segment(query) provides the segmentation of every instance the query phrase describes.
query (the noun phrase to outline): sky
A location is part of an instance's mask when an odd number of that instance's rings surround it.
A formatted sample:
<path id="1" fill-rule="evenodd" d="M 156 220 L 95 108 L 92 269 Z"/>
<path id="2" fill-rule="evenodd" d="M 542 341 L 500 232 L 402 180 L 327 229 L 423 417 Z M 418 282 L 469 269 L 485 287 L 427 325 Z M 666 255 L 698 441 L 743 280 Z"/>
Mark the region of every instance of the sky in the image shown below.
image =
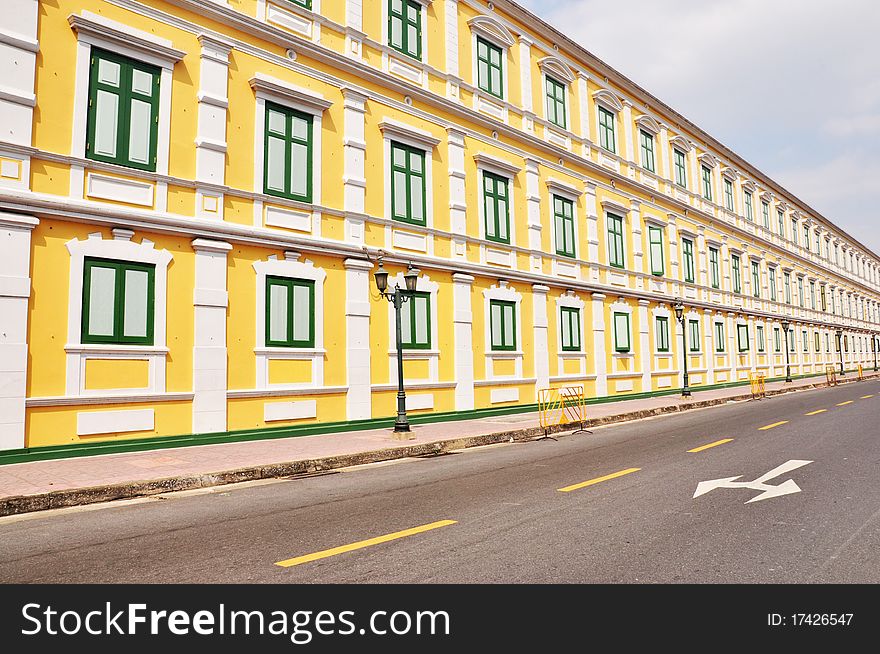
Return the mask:
<path id="1" fill-rule="evenodd" d="M 627 0 L 518 0 L 521 4 L 707 132 L 880 256 L 880 56 L 877 49 L 880 3 L 875 0 Z"/>

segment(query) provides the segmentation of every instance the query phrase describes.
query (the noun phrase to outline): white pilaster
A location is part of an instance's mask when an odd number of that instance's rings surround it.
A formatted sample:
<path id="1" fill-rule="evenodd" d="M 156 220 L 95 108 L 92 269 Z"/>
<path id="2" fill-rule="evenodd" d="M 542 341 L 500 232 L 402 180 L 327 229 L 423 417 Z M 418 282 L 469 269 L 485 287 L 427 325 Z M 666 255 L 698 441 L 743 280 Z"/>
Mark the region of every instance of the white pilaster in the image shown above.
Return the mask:
<path id="1" fill-rule="evenodd" d="M 459 48 L 458 37 L 459 33 L 458 16 L 458 0 L 445 0 L 444 10 L 445 18 L 445 54 L 446 72 L 452 79 L 447 80 L 447 96 L 454 100 L 460 100 L 458 83 L 454 79 L 460 77 L 459 66 Z"/>
<path id="2" fill-rule="evenodd" d="M 363 56 L 363 39 L 365 35 L 363 33 L 363 0 L 346 0 L 346 8 L 345 12 L 347 32 L 346 33 L 346 54 L 354 58 L 359 58 Z"/>
<path id="3" fill-rule="evenodd" d="M 667 181 L 666 188 L 667 193 L 671 192 L 671 163 L 671 151 L 669 145 L 669 141 L 668 126 L 662 122 L 660 125 L 660 147 L 659 166 L 660 176 Z"/>
<path id="4" fill-rule="evenodd" d="M 713 315 L 711 309 L 704 309 L 703 330 L 704 352 L 706 363 L 706 386 L 715 382 L 715 348 L 713 347 L 714 329 Z"/>
<path id="5" fill-rule="evenodd" d="M 605 307 L 604 302 L 606 295 L 593 292 L 592 297 L 592 309 L 594 344 L 593 348 L 595 367 L 594 372 L 596 376 L 596 397 L 606 396 L 608 392 L 607 379 L 607 363 L 608 355 L 606 351 L 605 334 Z"/>
<path id="6" fill-rule="evenodd" d="M 473 326 L 471 291 L 474 277 L 466 274 L 453 273 L 453 292 L 455 368 L 455 409 L 459 411 L 472 410 L 474 406 L 474 377 Z"/>
<path id="7" fill-rule="evenodd" d="M 36 217 L 0 212 L 0 450 L 25 448 L 25 405 L 28 359 L 27 325 L 28 321 L 28 308 L 31 285 L 29 274 L 31 261 L 31 232 L 40 223 Z"/>
<path id="8" fill-rule="evenodd" d="M 366 143 L 365 138 L 365 117 L 367 96 L 344 86 L 342 93 L 344 98 L 343 121 L 344 134 L 343 139 L 343 205 L 345 213 L 345 224 L 344 231 L 345 241 L 358 245 L 364 245 L 365 193 L 366 184 L 365 171 Z"/>
<path id="9" fill-rule="evenodd" d="M 36 61 L 39 45 L 37 40 L 38 0 L 7 0 L 2 4 L 3 18 L 0 22 L 0 123 L 2 130 L 0 141 L 29 148 L 32 144 L 33 115 L 36 104 L 35 87 Z M 30 189 L 30 155 L 7 151 L 0 145 L 0 187 L 10 187 L 25 190 Z"/>
<path id="10" fill-rule="evenodd" d="M 587 260 L 590 264 L 589 278 L 594 281 L 598 281 L 599 277 L 599 270 L 597 266 L 599 259 L 599 236 L 596 188 L 596 184 L 587 180 L 584 185 L 585 211 L 585 216 L 587 231 L 587 244 L 588 258 Z"/>
<path id="11" fill-rule="evenodd" d="M 196 239 L 191 243 L 195 253 L 194 326 L 193 371 L 193 433 L 221 432 L 227 430 L 227 370 L 226 315 L 228 304 L 227 281 L 227 254 L 233 248 L 229 243 L 204 239 Z"/>
<path id="12" fill-rule="evenodd" d="M 528 157 L 525 161 L 526 195 L 527 207 L 528 243 L 531 251 L 530 258 L 531 271 L 542 272 L 542 257 L 538 254 L 542 251 L 541 236 L 542 227 L 541 220 L 541 198 L 539 184 L 539 162 Z"/>
<path id="13" fill-rule="evenodd" d="M 629 164 L 628 169 L 628 173 L 630 177 L 635 177 L 635 171 L 638 166 L 634 158 L 634 150 L 632 107 L 632 103 L 625 99 L 623 101 L 623 113 L 622 111 L 623 121 L 626 159 Z"/>
<path id="14" fill-rule="evenodd" d="M 669 242 L 670 270 L 670 277 L 672 280 L 672 287 L 673 295 L 679 295 L 681 291 L 679 271 L 679 258 L 678 237 L 677 216 L 671 213 L 667 214 L 668 224 L 667 230 Z"/>
<path id="15" fill-rule="evenodd" d="M 370 314 L 370 272 L 374 265 L 366 260 L 349 258 L 344 261 L 346 272 L 346 343 L 348 383 L 347 402 L 347 420 L 369 419 L 372 415 L 371 406 Z"/>
<path id="16" fill-rule="evenodd" d="M 651 365 L 653 359 L 649 331 L 648 307 L 650 302 L 641 298 L 638 302 L 639 336 L 640 337 L 639 354 L 641 362 L 641 392 L 649 392 L 652 390 L 651 377 Z"/>
<path id="17" fill-rule="evenodd" d="M 580 118 L 580 134 L 587 142 L 591 141 L 590 118 L 590 111 L 589 107 L 590 97 L 588 86 L 589 77 L 581 72 L 577 72 L 577 85 L 579 102 Z M 588 157 L 590 153 L 589 144 L 584 144 L 583 149 L 582 156 Z"/>
<path id="18" fill-rule="evenodd" d="M 448 135 L 448 158 L 450 226 L 453 240 L 452 253 L 453 257 L 462 259 L 466 258 L 466 244 L 465 237 L 467 233 L 467 213 L 465 159 L 465 133 L 455 128 L 449 127 L 447 131 Z"/>
<path id="19" fill-rule="evenodd" d="M 698 283 L 702 286 L 701 293 L 701 297 L 704 301 L 708 301 L 708 256 L 705 235 L 705 227 L 702 225 L 698 225 L 697 248 L 697 257 Z"/>
<path id="20" fill-rule="evenodd" d="M 533 284 L 533 310 L 534 340 L 533 348 L 535 357 L 534 361 L 537 390 L 549 388 L 549 352 L 548 331 L 547 298 L 549 287 L 543 285 Z"/>
<path id="21" fill-rule="evenodd" d="M 532 83 L 531 70 L 531 47 L 534 43 L 530 39 L 524 36 L 519 36 L 519 59 L 521 76 L 521 100 L 524 113 L 524 127 L 526 131 L 533 131 L 535 112 L 533 105 Z"/>
<path id="22" fill-rule="evenodd" d="M 226 154 L 227 150 L 226 131 L 228 100 L 228 79 L 229 55 L 233 45 L 214 37 L 203 34 L 199 36 L 201 47 L 200 87 L 198 93 L 198 131 L 196 141 L 196 180 L 207 185 L 224 186 L 225 180 Z M 200 186 L 196 190 L 196 213 L 197 217 L 223 219 L 223 194 L 218 190 Z"/>
<path id="23" fill-rule="evenodd" d="M 642 217 L 640 209 L 640 202 L 636 199 L 631 200 L 630 215 L 630 220 L 633 238 L 633 270 L 637 273 L 636 282 L 636 289 L 644 289 L 645 282 L 642 276 L 644 272 L 644 257 L 642 231 Z"/>

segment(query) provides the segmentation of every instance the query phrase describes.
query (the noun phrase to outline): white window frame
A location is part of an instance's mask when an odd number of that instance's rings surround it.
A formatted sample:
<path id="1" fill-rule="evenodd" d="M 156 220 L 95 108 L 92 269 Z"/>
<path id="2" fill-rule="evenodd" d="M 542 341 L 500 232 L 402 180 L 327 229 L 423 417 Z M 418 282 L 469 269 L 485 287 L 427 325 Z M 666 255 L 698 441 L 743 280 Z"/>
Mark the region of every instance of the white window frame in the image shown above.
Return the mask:
<path id="1" fill-rule="evenodd" d="M 497 284 L 483 291 L 484 303 L 484 342 L 485 364 L 485 380 L 522 379 L 523 371 L 523 359 L 524 355 L 522 337 L 522 294 L 513 289 L 506 280 L 499 280 Z M 493 299 L 515 303 L 515 334 L 514 334 L 517 350 L 492 351 L 491 335 L 491 314 L 490 303 Z M 513 376 L 494 376 L 493 365 L 495 359 L 513 359 L 515 366 L 515 372 Z"/>
<path id="2" fill-rule="evenodd" d="M 570 68 L 559 58 L 552 56 L 548 56 L 538 60 L 538 65 L 542 72 L 541 77 L 541 93 L 543 118 L 550 130 L 561 130 L 565 132 L 572 132 L 572 98 L 571 85 L 575 81 L 575 77 Z M 549 121 L 547 109 L 546 82 L 548 76 L 558 83 L 563 84 L 565 108 L 565 125 L 561 126 Z"/>
<path id="3" fill-rule="evenodd" d="M 324 285 L 326 278 L 326 273 L 323 268 L 316 267 L 311 260 L 300 261 L 300 253 L 292 251 L 285 251 L 282 259 L 273 254 L 265 260 L 256 261 L 252 264 L 255 272 L 256 284 L 256 345 L 254 350 L 256 370 L 256 388 L 263 390 L 287 390 L 322 387 L 324 383 L 324 361 L 326 354 L 324 347 Z M 265 342 L 266 296 L 266 276 L 275 276 L 310 281 L 314 281 L 314 348 L 267 347 Z M 276 359 L 287 360 L 309 360 L 312 365 L 311 382 L 291 384 L 269 384 L 269 362 Z"/>
<path id="4" fill-rule="evenodd" d="M 584 192 L 560 180 L 550 178 L 545 181 L 547 190 L 548 206 L 550 207 L 551 229 L 553 264 L 553 273 L 557 275 L 556 264 L 559 259 L 576 264 L 581 259 L 582 251 L 580 245 L 579 226 L 579 201 Z M 556 224 L 554 219 L 553 199 L 555 195 L 572 202 L 573 228 L 573 235 L 575 250 L 575 257 L 571 258 L 556 254 L 557 237 Z"/>
<path id="5" fill-rule="evenodd" d="M 144 237 L 138 242 L 133 241 L 134 231 L 118 228 L 113 230 L 113 238 L 104 238 L 101 232 L 90 233 L 85 240 L 72 239 L 66 243 L 70 258 L 70 275 L 68 287 L 68 326 L 67 330 L 65 392 L 66 396 L 111 395 L 128 395 L 134 390 L 164 394 L 166 386 L 166 358 L 169 351 L 166 344 L 167 288 L 167 268 L 173 257 L 168 250 L 156 250 L 154 243 Z M 155 266 L 154 287 L 154 318 L 153 333 L 153 345 L 85 344 L 81 341 L 84 261 L 86 257 L 141 263 Z M 85 370 L 87 359 L 103 359 L 148 360 L 148 387 L 135 389 L 87 390 Z"/>
<path id="6" fill-rule="evenodd" d="M 586 362 L 587 354 L 585 345 L 586 339 L 586 302 L 579 297 L 574 291 L 568 290 L 556 299 L 556 318 L 557 372 L 557 376 L 550 381 L 566 379 L 581 378 L 586 377 Z M 560 322 L 561 310 L 564 307 L 578 309 L 580 313 L 580 351 L 562 351 L 562 331 Z M 579 372 L 567 375 L 564 371 L 565 360 L 579 360 Z"/>
<path id="7" fill-rule="evenodd" d="M 621 116 L 624 106 L 618 96 L 609 90 L 605 89 L 600 89 L 592 93 L 595 107 L 594 113 L 596 139 L 595 144 L 596 148 L 606 155 L 620 159 L 622 159 L 621 148 L 622 139 L 621 134 L 622 123 Z M 615 151 L 611 152 L 601 146 L 600 129 L 600 117 L 599 110 L 600 106 L 614 115 L 614 139 Z"/>
<path id="8" fill-rule="evenodd" d="M 478 111 L 482 100 L 502 109 L 498 118 L 506 122 L 508 115 L 508 106 L 510 102 L 509 82 L 510 74 L 510 50 L 516 44 L 516 40 L 507 28 L 499 21 L 493 17 L 482 13 L 467 21 L 471 32 L 471 57 L 472 61 L 471 86 L 473 97 L 473 108 Z M 499 98 L 479 88 L 478 70 L 477 39 L 478 35 L 502 50 L 502 78 L 503 98 Z"/>
<path id="9" fill-rule="evenodd" d="M 477 168 L 477 190 L 479 229 L 479 238 L 484 242 L 480 244 L 481 262 L 486 264 L 486 248 L 509 248 L 516 247 L 516 219 L 515 215 L 516 203 L 514 199 L 514 183 L 517 176 L 523 169 L 509 161 L 482 152 L 478 152 L 472 156 Z M 509 244 L 486 240 L 485 219 L 485 207 L 483 173 L 486 172 L 506 178 L 508 182 L 508 192 Z M 510 257 L 510 267 L 515 267 L 514 252 L 512 248 L 509 253 Z"/>

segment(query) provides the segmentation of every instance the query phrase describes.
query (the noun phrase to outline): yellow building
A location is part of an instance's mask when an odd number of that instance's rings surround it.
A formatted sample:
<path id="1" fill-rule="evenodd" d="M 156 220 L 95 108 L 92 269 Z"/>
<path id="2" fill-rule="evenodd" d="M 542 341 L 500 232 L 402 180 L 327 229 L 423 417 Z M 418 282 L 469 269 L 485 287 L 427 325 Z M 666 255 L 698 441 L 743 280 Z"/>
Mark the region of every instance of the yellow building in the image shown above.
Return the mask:
<path id="1" fill-rule="evenodd" d="M 0 46 L 0 450 L 232 431 L 230 438 L 283 427 L 392 417 L 397 381 L 392 309 L 377 293 L 372 274 L 379 253 L 398 284 L 410 262 L 422 271 L 416 298 L 404 307 L 404 362 L 409 410 L 452 417 L 528 408 L 549 385 L 583 385 L 591 398 L 671 392 L 679 387 L 684 339 L 693 386 L 741 383 L 755 370 L 777 378 L 786 372 L 780 320 L 790 320 L 793 374 L 820 374 L 837 361 L 835 330 L 841 329 L 845 366 L 870 363 L 878 317 L 878 258 L 868 249 L 679 114 L 512 1 L 493 0 L 5 0 Z M 677 296 L 685 301 L 684 335 L 670 307 Z"/>

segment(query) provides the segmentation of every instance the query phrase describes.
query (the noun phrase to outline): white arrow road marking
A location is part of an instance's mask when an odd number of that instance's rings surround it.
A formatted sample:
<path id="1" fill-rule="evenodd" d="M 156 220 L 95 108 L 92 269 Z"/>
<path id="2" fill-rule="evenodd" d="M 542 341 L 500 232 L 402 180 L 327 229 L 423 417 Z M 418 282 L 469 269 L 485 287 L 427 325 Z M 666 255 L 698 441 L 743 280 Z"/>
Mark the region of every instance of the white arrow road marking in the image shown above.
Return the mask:
<path id="1" fill-rule="evenodd" d="M 718 488 L 746 488 L 763 491 L 762 493 L 744 503 L 749 503 L 789 494 L 800 492 L 800 487 L 791 479 L 775 486 L 765 483 L 770 480 L 791 471 L 812 463 L 812 461 L 800 460 L 791 460 L 773 469 L 751 482 L 736 481 L 743 475 L 699 482 L 694 494 L 693 499 Z"/>

